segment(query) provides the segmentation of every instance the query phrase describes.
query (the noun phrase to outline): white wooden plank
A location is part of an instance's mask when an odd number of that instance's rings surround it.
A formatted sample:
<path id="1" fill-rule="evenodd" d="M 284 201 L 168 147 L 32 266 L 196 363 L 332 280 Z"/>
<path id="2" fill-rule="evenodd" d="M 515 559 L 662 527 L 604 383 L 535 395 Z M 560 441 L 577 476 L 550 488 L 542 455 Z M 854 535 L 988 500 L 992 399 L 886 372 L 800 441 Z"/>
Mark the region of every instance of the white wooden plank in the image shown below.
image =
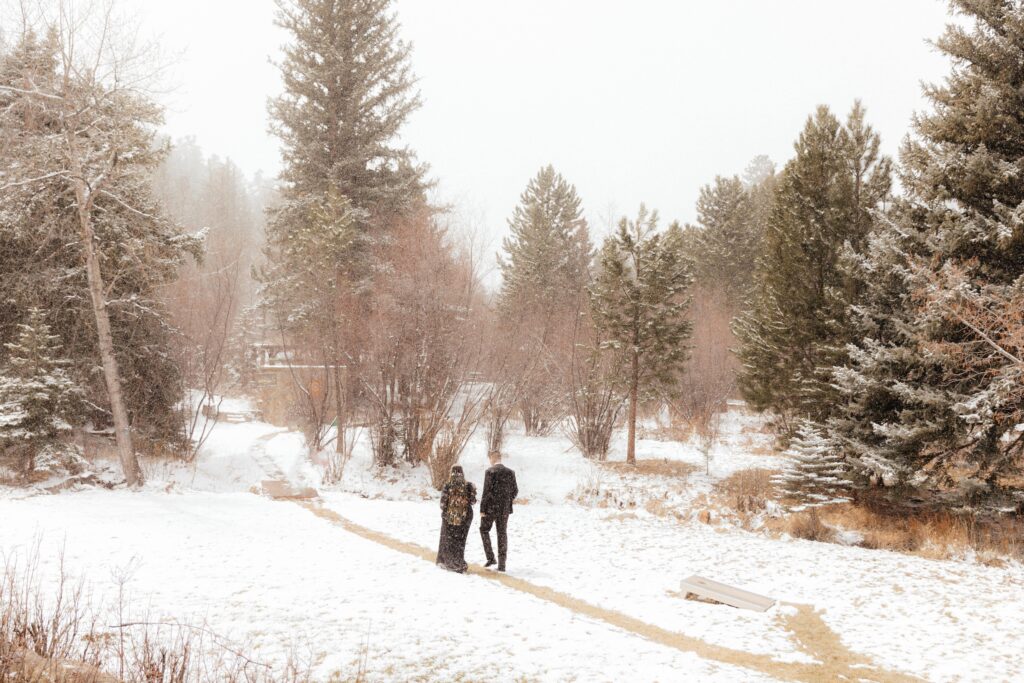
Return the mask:
<path id="1" fill-rule="evenodd" d="M 681 591 L 684 595 L 692 593 L 700 597 L 712 599 L 739 608 L 763 612 L 770 608 L 775 603 L 773 599 L 705 578 L 694 574 L 681 582 Z"/>

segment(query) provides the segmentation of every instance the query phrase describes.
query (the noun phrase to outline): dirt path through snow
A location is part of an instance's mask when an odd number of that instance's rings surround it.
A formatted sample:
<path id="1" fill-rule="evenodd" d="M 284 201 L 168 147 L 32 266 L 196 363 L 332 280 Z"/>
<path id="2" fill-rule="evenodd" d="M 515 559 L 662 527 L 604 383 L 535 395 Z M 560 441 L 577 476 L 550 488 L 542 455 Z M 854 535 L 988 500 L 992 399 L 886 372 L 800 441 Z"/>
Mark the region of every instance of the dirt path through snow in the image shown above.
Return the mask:
<path id="1" fill-rule="evenodd" d="M 827 626 L 814 609 L 807 605 L 791 605 L 797 609 L 796 614 L 778 615 L 783 625 L 792 635 L 800 649 L 816 659 L 815 663 L 781 662 L 767 656 L 715 645 L 693 637 L 666 630 L 620 612 L 599 607 L 562 592 L 540 586 L 510 575 L 486 570 L 477 565 L 470 565 L 469 573 L 557 605 L 583 616 L 598 620 L 665 646 L 692 653 L 711 661 L 747 668 L 780 679 L 813 683 L 824 681 L 876 681 L 880 683 L 902 683 L 922 680 L 909 675 L 878 667 L 868 657 L 851 651 L 843 645 L 839 636 Z M 435 560 L 435 551 L 415 544 L 404 542 L 382 533 L 355 523 L 315 502 L 298 502 L 304 508 L 351 533 L 396 551 L 430 562 Z"/>

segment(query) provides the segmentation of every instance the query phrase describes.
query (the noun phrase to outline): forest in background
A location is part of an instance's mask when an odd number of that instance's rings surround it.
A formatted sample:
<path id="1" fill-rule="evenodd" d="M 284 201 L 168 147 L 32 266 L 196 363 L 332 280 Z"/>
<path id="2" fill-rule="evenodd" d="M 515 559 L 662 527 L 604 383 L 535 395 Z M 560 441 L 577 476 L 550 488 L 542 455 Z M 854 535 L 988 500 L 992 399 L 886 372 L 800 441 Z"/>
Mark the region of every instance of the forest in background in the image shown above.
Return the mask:
<path id="1" fill-rule="evenodd" d="M 280 179 L 245 178 L 230 161 L 207 156 L 190 140 L 167 142 L 160 134 L 161 110 L 144 85 L 158 70 L 113 13 L 75 14 L 65 2 L 25 4 L 18 30 L 6 30 L 0 56 L 0 445 L 12 481 L 79 466 L 85 435 L 112 438 L 129 486 L 146 479 L 138 456 L 194 460 L 225 394 L 270 392 L 260 363 L 271 357 L 284 390 L 266 410 L 303 429 L 309 450 L 329 458 L 326 480 L 341 478 L 353 444 L 348 427 L 367 429 L 380 468 L 403 462 L 427 467 L 438 487 L 477 428 L 498 451 L 511 424 L 534 436 L 564 429 L 587 458 L 606 460 L 614 431 L 627 432 L 627 462 L 635 462 L 638 428 L 713 448 L 728 400 L 738 397 L 768 416 L 791 463 L 778 479 L 787 500 L 804 507 L 869 496 L 953 508 L 1012 510 L 1021 507 L 1024 229 L 1022 225 L 1024 10 L 1014 1 L 951 2 L 960 17 L 935 44 L 952 62 L 946 81 L 924 87 L 932 108 L 917 116 L 896 160 L 883 155 L 867 109 L 856 101 L 845 114 L 819 107 L 796 134 L 793 156 L 778 168 L 765 156 L 701 189 L 694 225 L 666 221 L 643 205 L 596 240 L 572 182 L 547 165 L 526 183 L 498 256 L 502 286 L 489 292 L 481 277 L 495 257 L 449 210 L 432 204 L 430 168 L 400 141 L 402 126 L 420 104 L 413 64 L 390 0 L 280 0 L 277 21 L 290 37 L 279 64 L 284 90 L 268 104 L 285 163 Z"/>

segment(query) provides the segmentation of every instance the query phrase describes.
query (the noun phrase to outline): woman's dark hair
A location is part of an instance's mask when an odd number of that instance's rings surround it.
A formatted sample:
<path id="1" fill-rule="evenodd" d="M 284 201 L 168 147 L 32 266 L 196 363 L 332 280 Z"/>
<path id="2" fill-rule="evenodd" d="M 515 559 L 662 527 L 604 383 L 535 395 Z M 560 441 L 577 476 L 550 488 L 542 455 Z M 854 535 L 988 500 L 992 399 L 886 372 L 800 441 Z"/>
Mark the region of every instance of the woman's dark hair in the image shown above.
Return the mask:
<path id="1" fill-rule="evenodd" d="M 453 474 L 457 472 L 457 473 L 464 474 L 463 469 L 461 465 L 454 465 L 451 469 L 451 473 Z"/>

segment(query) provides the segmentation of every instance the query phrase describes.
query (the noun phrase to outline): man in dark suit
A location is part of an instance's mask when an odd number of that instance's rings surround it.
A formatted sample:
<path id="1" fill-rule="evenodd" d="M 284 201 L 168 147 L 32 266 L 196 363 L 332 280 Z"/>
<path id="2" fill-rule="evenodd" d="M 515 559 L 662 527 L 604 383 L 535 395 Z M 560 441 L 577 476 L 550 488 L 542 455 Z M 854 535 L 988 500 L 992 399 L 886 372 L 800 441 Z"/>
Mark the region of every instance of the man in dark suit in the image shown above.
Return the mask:
<path id="1" fill-rule="evenodd" d="M 515 472 L 501 464 L 501 452 L 492 452 L 488 455 L 492 466 L 486 471 L 480 505 L 481 518 L 480 529 L 487 561 L 485 566 L 489 567 L 496 564 L 489 533 L 493 525 L 497 527 L 498 550 L 497 569 L 503 573 L 506 569 L 507 545 L 507 524 L 509 515 L 513 513 L 513 502 L 518 494 Z"/>

